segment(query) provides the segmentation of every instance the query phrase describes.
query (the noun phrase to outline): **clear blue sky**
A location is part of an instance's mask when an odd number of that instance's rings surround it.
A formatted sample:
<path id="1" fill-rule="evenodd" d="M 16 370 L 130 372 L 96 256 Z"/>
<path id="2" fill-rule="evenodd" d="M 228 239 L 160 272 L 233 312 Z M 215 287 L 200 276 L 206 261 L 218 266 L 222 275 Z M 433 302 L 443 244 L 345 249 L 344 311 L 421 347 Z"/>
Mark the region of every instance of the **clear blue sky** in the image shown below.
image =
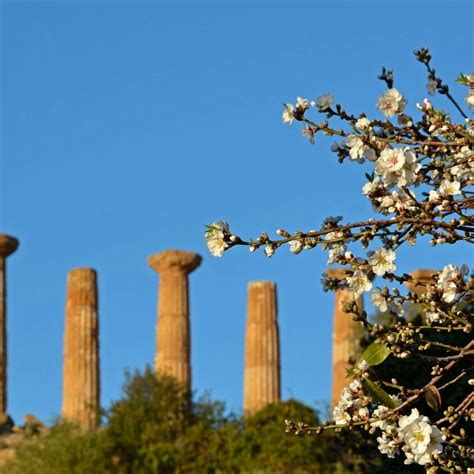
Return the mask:
<path id="1" fill-rule="evenodd" d="M 353 220 L 371 213 L 369 202 L 361 195 L 364 168 L 351 163 L 340 167 L 325 140 L 313 147 L 301 137 L 300 127 L 281 124 L 282 102 L 294 101 L 297 95 L 314 98 L 329 91 L 352 112 L 366 111 L 379 117 L 374 105 L 385 86 L 375 78 L 383 65 L 395 69 L 395 85 L 407 96 L 411 113 L 415 103 L 426 97 L 425 74 L 411 53 L 415 47 L 430 46 L 438 72 L 451 82 L 459 72 L 472 70 L 472 2 L 332 2 L 317 4 L 292 2 L 291 7 L 275 2 L 250 3 L 70 2 L 2 2 L 2 94 L 0 231 L 19 237 L 22 246 L 8 261 L 9 410 L 18 424 L 27 411 L 47 420 L 61 412 L 62 356 L 66 273 L 75 266 L 91 266 L 99 272 L 102 390 L 102 405 L 119 396 L 124 368 L 144 368 L 154 357 L 158 276 L 145 263 L 150 254 L 173 247 L 201 253 L 203 264 L 191 277 L 193 387 L 200 393 L 208 389 L 233 410 L 241 410 L 246 292 L 247 281 L 268 278 L 278 283 L 280 315 L 283 397 L 295 396 L 308 403 L 329 399 L 333 294 L 322 293 L 319 281 L 328 256 L 319 250 L 294 256 L 283 250 L 270 260 L 241 248 L 218 259 L 208 255 L 203 238 L 203 225 L 219 218 L 229 221 L 233 231 L 247 238 L 282 227 L 292 230 L 317 228 L 328 215 L 341 215 Z M 440 249 L 431 254 L 425 245 L 399 253 L 398 265 L 402 271 L 473 260 L 465 247 Z M 454 84 L 452 93 L 462 100 L 466 91 Z M 435 104 L 446 104 L 438 95 Z"/>

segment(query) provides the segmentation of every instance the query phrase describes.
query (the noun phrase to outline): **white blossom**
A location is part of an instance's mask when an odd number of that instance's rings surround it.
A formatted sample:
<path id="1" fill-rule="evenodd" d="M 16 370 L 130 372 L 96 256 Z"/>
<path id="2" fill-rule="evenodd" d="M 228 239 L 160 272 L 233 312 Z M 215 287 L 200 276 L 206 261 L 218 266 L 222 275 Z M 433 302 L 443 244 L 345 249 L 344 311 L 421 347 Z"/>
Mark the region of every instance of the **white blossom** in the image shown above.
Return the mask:
<path id="1" fill-rule="evenodd" d="M 304 138 L 308 138 L 311 144 L 314 144 L 315 140 L 315 133 L 314 129 L 306 125 L 302 128 L 302 134 Z"/>
<path id="2" fill-rule="evenodd" d="M 429 77 L 427 84 L 427 88 L 428 94 L 432 96 L 435 95 L 437 83 L 438 82 L 431 77 Z"/>
<path id="3" fill-rule="evenodd" d="M 456 195 L 461 194 L 460 187 L 460 183 L 457 181 L 450 181 L 446 179 L 442 181 L 440 185 L 439 190 L 443 196 L 452 196 Z"/>
<path id="4" fill-rule="evenodd" d="M 349 413 L 342 407 L 338 405 L 334 408 L 333 413 L 333 419 L 336 425 L 345 425 L 349 422 L 351 421 L 351 417 Z"/>
<path id="5" fill-rule="evenodd" d="M 434 454 L 440 454 L 443 450 L 443 443 L 446 438 L 435 425 L 431 425 L 428 417 L 420 415 L 417 409 L 412 409 L 409 416 L 402 416 L 399 420 L 399 435 L 403 440 L 407 448 L 405 452 L 406 457 L 405 464 L 410 464 L 414 462 L 420 465 L 424 465 L 430 463 Z"/>
<path id="6" fill-rule="evenodd" d="M 440 322 L 444 319 L 440 313 L 428 311 L 428 312 L 425 313 L 426 320 L 431 324 Z"/>
<path id="7" fill-rule="evenodd" d="M 362 130 L 365 130 L 369 128 L 371 124 L 371 121 L 365 117 L 362 117 L 358 119 L 355 124 L 356 127 Z"/>
<path id="8" fill-rule="evenodd" d="M 395 314 L 398 316 L 402 316 L 404 311 L 402 306 L 399 302 L 387 299 L 382 293 L 380 289 L 375 289 L 371 294 L 371 301 L 374 306 L 382 312 L 390 312 Z"/>
<path id="9" fill-rule="evenodd" d="M 383 454 L 385 454 L 390 458 L 394 458 L 397 453 L 398 455 L 399 450 L 397 441 L 392 438 L 385 433 L 383 433 L 381 437 L 377 437 L 379 451 Z"/>
<path id="10" fill-rule="evenodd" d="M 474 89 L 471 88 L 469 91 L 468 95 L 465 98 L 466 103 L 467 103 L 469 108 L 471 109 L 474 108 Z"/>
<path id="11" fill-rule="evenodd" d="M 440 196 L 437 191 L 431 190 L 429 192 L 429 202 L 437 202 L 440 198 Z"/>
<path id="12" fill-rule="evenodd" d="M 382 186 L 378 177 L 375 177 L 373 181 L 370 181 L 365 184 L 362 189 L 364 195 L 369 195 L 376 191 L 378 188 Z"/>
<path id="13" fill-rule="evenodd" d="M 357 417 L 362 420 L 370 418 L 369 417 L 369 411 L 367 407 L 362 407 L 357 410 Z"/>
<path id="14" fill-rule="evenodd" d="M 371 293 L 371 301 L 374 307 L 375 307 L 380 310 L 379 311 L 383 312 L 387 312 L 388 310 L 388 303 L 387 299 L 383 296 L 382 292 L 378 288 Z"/>
<path id="15" fill-rule="evenodd" d="M 376 163 L 375 167 L 375 171 L 380 175 L 384 175 L 388 173 L 394 173 L 398 172 L 402 170 L 405 163 L 405 155 L 402 148 L 385 148 L 381 153 Z"/>
<path id="16" fill-rule="evenodd" d="M 207 227 L 205 234 L 205 238 L 208 249 L 211 255 L 219 257 L 223 255 L 225 250 L 229 245 L 225 242 L 224 238 L 225 234 L 229 234 L 229 227 L 227 223 L 223 221 L 216 221 Z"/>
<path id="17" fill-rule="evenodd" d="M 372 271 L 377 275 L 382 276 L 386 273 L 395 271 L 396 265 L 393 263 L 396 257 L 395 251 L 384 249 L 386 248 L 381 248 L 371 253 L 370 251 L 368 261 L 372 268 Z"/>
<path id="18" fill-rule="evenodd" d="M 353 403 L 353 392 L 348 387 L 344 387 L 341 391 L 340 396 L 340 404 L 346 408 L 350 407 Z"/>
<path id="19" fill-rule="evenodd" d="M 309 101 L 306 99 L 298 96 L 297 99 L 297 107 L 305 110 L 315 105 L 314 101 Z"/>
<path id="20" fill-rule="evenodd" d="M 303 249 L 303 244 L 301 240 L 294 240 L 290 242 L 290 251 L 295 254 L 299 254 Z"/>
<path id="21" fill-rule="evenodd" d="M 374 418 L 379 418 L 383 417 L 389 412 L 389 408 L 384 405 L 380 405 L 373 411 L 372 416 Z M 379 428 L 382 430 L 386 430 L 390 424 L 388 420 L 386 419 L 382 419 L 384 420 L 379 420 L 371 422 L 370 426 L 374 427 Z"/>
<path id="22" fill-rule="evenodd" d="M 416 155 L 408 149 L 394 148 L 385 148 L 381 153 L 375 164 L 375 172 L 381 176 L 384 182 L 388 185 L 396 184 L 400 187 L 412 183 L 421 167 L 420 164 L 416 162 Z"/>
<path id="23" fill-rule="evenodd" d="M 349 154 L 351 159 L 356 160 L 362 160 L 365 158 L 371 161 L 376 161 L 376 155 L 375 151 L 371 148 L 365 145 L 361 139 L 353 134 L 349 134 L 344 144 L 349 148 Z"/>
<path id="24" fill-rule="evenodd" d="M 455 280 L 460 280 L 463 276 L 468 274 L 469 270 L 465 265 L 460 268 L 451 264 L 444 267 L 438 278 L 438 287 L 442 292 L 442 298 L 445 302 L 450 303 L 455 299 L 457 292 L 457 285 Z"/>
<path id="25" fill-rule="evenodd" d="M 357 296 L 361 295 L 364 292 L 370 291 L 372 287 L 372 282 L 368 278 L 365 272 L 360 270 L 356 270 L 352 276 L 346 278 L 349 288 Z"/>
<path id="26" fill-rule="evenodd" d="M 274 245 L 270 244 L 269 244 L 265 246 L 264 252 L 266 256 L 270 258 L 275 252 L 275 248 Z"/>
<path id="27" fill-rule="evenodd" d="M 359 391 L 362 390 L 362 384 L 360 380 L 358 379 L 354 379 L 349 385 L 349 389 L 354 393 Z"/>
<path id="28" fill-rule="evenodd" d="M 294 114 L 294 108 L 293 104 L 286 104 L 285 103 L 284 108 L 282 115 L 282 119 L 283 123 L 290 125 L 292 124 L 295 119 Z"/>
<path id="29" fill-rule="evenodd" d="M 377 107 L 385 116 L 389 118 L 395 115 L 402 114 L 408 102 L 404 99 L 402 94 L 395 88 L 390 88 L 392 89 L 387 89 L 379 99 L 377 103 Z"/>
<path id="30" fill-rule="evenodd" d="M 332 95 L 327 93 L 317 98 L 316 103 L 317 107 L 319 111 L 324 111 L 331 107 L 333 103 L 334 99 Z"/>
<path id="31" fill-rule="evenodd" d="M 340 255 L 341 255 L 345 252 L 347 248 L 342 239 L 341 241 L 329 244 L 329 254 L 328 265 L 334 263 Z M 345 236 L 340 230 L 335 232 L 330 232 L 325 236 L 325 240 L 332 240 L 341 239 Z"/>

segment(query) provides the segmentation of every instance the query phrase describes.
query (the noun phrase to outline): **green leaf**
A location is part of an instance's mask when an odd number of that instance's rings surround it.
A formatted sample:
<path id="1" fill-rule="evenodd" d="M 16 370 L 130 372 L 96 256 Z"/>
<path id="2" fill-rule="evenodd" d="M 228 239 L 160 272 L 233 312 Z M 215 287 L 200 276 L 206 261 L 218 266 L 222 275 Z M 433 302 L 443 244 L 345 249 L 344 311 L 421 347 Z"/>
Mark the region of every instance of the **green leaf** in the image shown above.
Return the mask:
<path id="1" fill-rule="evenodd" d="M 388 356 L 391 352 L 387 345 L 383 343 L 374 342 L 367 347 L 359 358 L 359 362 L 365 360 L 369 366 L 375 366 L 381 364 Z"/>
<path id="2" fill-rule="evenodd" d="M 389 394 L 373 381 L 369 379 L 364 379 L 363 384 L 366 391 L 371 397 L 375 401 L 388 407 L 389 408 L 394 408 L 396 405 L 395 401 L 391 398 Z"/>
<path id="3" fill-rule="evenodd" d="M 456 78 L 455 82 L 465 85 L 469 85 L 469 83 L 467 75 L 463 73 L 460 73 L 458 77 Z"/>

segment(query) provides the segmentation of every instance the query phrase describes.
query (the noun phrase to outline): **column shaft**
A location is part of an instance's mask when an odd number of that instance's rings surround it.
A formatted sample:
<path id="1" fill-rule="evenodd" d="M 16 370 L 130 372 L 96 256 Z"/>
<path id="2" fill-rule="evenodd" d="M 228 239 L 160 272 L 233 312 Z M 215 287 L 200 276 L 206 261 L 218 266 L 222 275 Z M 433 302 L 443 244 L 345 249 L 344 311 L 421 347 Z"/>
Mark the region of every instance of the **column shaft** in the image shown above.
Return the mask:
<path id="1" fill-rule="evenodd" d="M 277 308 L 276 287 L 273 282 L 256 281 L 249 283 L 248 290 L 247 315 L 245 342 L 244 395 L 244 413 L 249 414 L 254 413 L 269 404 L 280 401 L 280 369 L 279 334 L 277 320 Z"/>
<path id="2" fill-rule="evenodd" d="M 171 270 L 160 273 L 157 331 L 157 350 L 155 358 L 155 371 L 165 373 L 174 377 L 187 388 L 191 388 L 190 347 L 190 325 L 189 321 L 188 282 L 187 276 L 183 271 Z"/>
<path id="3" fill-rule="evenodd" d="M 7 415 L 7 286 L 6 263 L 6 258 L 17 250 L 19 243 L 17 239 L 4 233 L 0 233 L 0 415 Z"/>
<path id="4" fill-rule="evenodd" d="M 333 331 L 332 340 L 333 344 L 332 353 L 332 406 L 335 406 L 339 401 L 341 391 L 349 382 L 346 376 L 347 370 L 351 367 L 350 360 L 358 357 L 360 350 L 360 341 L 364 334 L 364 327 L 358 322 L 353 321 L 351 313 L 345 313 L 342 309 L 345 302 L 356 301 L 358 307 L 361 311 L 363 307 L 362 297 L 355 298 L 353 293 L 345 289 L 340 289 L 335 292 L 335 301 L 333 317 Z M 335 269 L 326 271 L 329 277 L 344 278 L 344 270 Z"/>
<path id="5" fill-rule="evenodd" d="M 98 305 L 97 276 L 94 270 L 86 268 L 73 269 L 68 276 L 64 341 L 63 390 L 63 396 L 62 417 L 77 422 L 86 429 L 92 429 L 97 427 L 99 422 L 98 413 L 100 402 L 99 344 L 98 337 Z"/>
<path id="6" fill-rule="evenodd" d="M 0 414 L 6 413 L 7 405 L 7 330 L 6 326 L 7 302 L 6 275 L 6 259 L 0 255 Z"/>

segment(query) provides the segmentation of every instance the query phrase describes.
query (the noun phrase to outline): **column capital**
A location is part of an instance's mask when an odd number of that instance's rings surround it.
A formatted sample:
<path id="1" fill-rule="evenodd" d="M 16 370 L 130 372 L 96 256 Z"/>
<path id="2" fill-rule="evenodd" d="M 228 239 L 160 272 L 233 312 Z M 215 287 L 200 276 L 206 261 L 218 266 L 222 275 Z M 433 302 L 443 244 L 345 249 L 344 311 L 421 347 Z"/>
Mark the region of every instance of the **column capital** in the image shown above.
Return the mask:
<path id="1" fill-rule="evenodd" d="M 419 269 L 410 273 L 410 276 L 416 281 L 409 281 L 405 282 L 405 286 L 412 292 L 420 294 L 426 292 L 426 286 L 417 284 L 417 282 L 422 282 L 426 283 L 431 282 L 433 275 L 437 273 L 437 271 L 432 269 Z"/>
<path id="2" fill-rule="evenodd" d="M 169 271 L 181 271 L 185 273 L 190 273 L 194 270 L 201 264 L 202 258 L 201 256 L 195 253 L 186 251 L 172 249 L 160 252 L 149 257 L 147 260 L 148 265 L 157 272 L 161 273 Z"/>
<path id="3" fill-rule="evenodd" d="M 410 273 L 410 274 L 414 279 L 424 281 L 429 281 L 436 272 L 437 274 L 437 270 L 429 269 L 419 269 Z"/>
<path id="4" fill-rule="evenodd" d="M 15 238 L 6 234 L 2 233 L 0 233 L 0 257 L 4 258 L 15 252 L 19 245 L 19 241 Z"/>
<path id="5" fill-rule="evenodd" d="M 323 272 L 329 277 L 332 278 L 336 278 L 340 280 L 345 278 L 349 273 L 349 269 L 343 268 L 330 268 L 332 269 L 327 269 Z"/>
<path id="6" fill-rule="evenodd" d="M 248 282 L 248 289 L 261 288 L 275 288 L 276 286 L 275 282 L 274 281 L 266 280 L 256 280 Z"/>
<path id="7" fill-rule="evenodd" d="M 93 280 L 97 278 L 97 273 L 95 269 L 86 267 L 80 267 L 71 269 L 68 273 L 68 281 L 72 283 L 77 284 L 78 282 L 82 282 L 85 280 L 95 281 Z"/>

